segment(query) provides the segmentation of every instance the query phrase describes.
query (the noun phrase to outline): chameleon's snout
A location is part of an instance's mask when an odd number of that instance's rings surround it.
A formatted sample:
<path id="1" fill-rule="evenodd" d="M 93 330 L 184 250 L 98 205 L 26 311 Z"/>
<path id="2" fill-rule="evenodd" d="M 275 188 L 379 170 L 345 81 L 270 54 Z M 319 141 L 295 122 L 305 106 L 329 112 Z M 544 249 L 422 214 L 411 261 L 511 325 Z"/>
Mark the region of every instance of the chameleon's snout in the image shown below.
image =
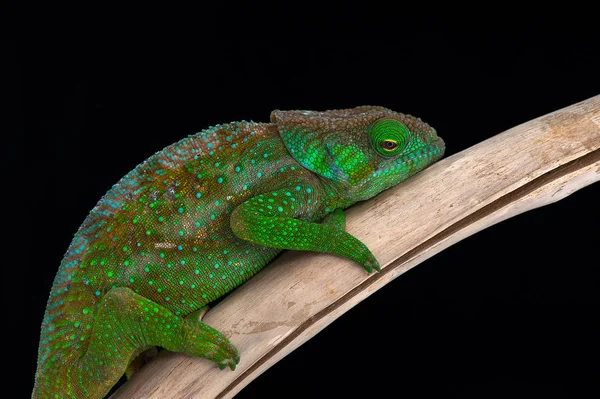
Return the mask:
<path id="1" fill-rule="evenodd" d="M 436 134 L 435 137 L 431 143 L 431 145 L 433 145 L 437 147 L 441 150 L 443 156 L 443 154 L 446 148 L 444 140 Z"/>

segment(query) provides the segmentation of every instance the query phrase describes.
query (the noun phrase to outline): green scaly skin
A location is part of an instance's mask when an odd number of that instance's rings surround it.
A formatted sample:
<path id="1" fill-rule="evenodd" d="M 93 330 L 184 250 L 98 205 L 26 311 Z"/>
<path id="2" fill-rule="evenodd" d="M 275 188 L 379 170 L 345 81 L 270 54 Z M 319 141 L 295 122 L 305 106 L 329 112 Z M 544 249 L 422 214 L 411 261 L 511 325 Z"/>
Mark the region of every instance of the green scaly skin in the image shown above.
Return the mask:
<path id="1" fill-rule="evenodd" d="M 419 119 L 383 108 L 366 106 L 351 109 L 322 112 L 304 111 L 274 111 L 270 123 L 236 122 L 210 128 L 170 146 L 152 156 L 129 173 L 102 198 L 78 230 L 60 266 L 52 288 L 42 326 L 33 398 L 102 398 L 119 379 L 139 354 L 156 346 L 205 358 L 222 367 L 234 369 L 240 358 L 236 349 L 224 335 L 198 320 L 197 311 L 241 284 L 269 263 L 281 250 L 290 249 L 330 253 L 353 260 L 369 272 L 380 269 L 378 262 L 366 246 L 344 230 L 343 209 L 397 184 L 439 159 L 444 153 L 444 144 L 433 129 Z"/>

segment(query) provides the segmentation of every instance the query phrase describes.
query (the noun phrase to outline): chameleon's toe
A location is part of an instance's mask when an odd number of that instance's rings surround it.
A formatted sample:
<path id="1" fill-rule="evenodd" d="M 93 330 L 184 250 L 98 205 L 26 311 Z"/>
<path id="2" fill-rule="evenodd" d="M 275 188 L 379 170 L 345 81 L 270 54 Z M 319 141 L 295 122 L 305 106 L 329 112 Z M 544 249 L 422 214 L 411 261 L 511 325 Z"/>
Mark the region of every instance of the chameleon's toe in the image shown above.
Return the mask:
<path id="1" fill-rule="evenodd" d="M 381 272 L 381 267 L 379 263 L 379 262 L 376 261 L 373 267 L 374 267 L 374 268 L 377 272 Z"/>
<path id="2" fill-rule="evenodd" d="M 236 369 L 237 364 L 238 364 L 240 359 L 238 355 L 236 358 L 232 358 L 226 359 L 219 363 L 218 364 L 219 369 L 222 370 L 228 367 L 233 371 Z"/>
<path id="3" fill-rule="evenodd" d="M 370 259 L 366 260 L 363 264 L 363 268 L 370 274 L 372 273 L 374 268 L 377 272 L 381 272 L 381 268 L 379 262 L 373 257 L 375 256 L 371 256 Z"/>
<path id="4" fill-rule="evenodd" d="M 219 361 L 218 364 L 219 368 L 222 370 L 228 366 L 231 370 L 235 370 L 236 366 L 240 360 L 240 356 L 237 348 L 228 341 L 221 347 L 223 356 L 223 360 Z"/>

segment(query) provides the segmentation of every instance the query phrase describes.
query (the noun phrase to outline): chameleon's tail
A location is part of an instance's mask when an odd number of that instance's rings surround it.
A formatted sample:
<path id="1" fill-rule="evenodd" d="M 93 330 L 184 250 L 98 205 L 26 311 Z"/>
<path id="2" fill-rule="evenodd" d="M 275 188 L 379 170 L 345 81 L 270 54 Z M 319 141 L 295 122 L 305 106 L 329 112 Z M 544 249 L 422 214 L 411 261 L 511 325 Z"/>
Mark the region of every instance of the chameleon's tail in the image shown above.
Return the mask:
<path id="1" fill-rule="evenodd" d="M 103 398 L 120 378 L 136 355 L 142 351 L 154 346 L 160 346 L 169 350 L 206 358 L 217 363 L 222 367 L 228 366 L 233 369 L 239 361 L 238 351 L 221 333 L 195 319 L 188 319 L 177 316 L 166 308 L 124 287 L 110 289 L 96 306 L 83 309 L 84 314 L 93 316 L 89 324 L 73 326 L 60 335 L 62 342 L 70 342 L 69 346 L 51 346 L 50 351 L 44 351 L 44 357 L 40 359 L 32 398 Z M 76 350 L 72 354 L 69 350 L 72 346 Z M 87 342 L 87 346 L 83 349 L 82 342 Z M 81 330 L 87 332 L 80 335 Z M 75 348 L 78 342 L 80 348 Z"/>

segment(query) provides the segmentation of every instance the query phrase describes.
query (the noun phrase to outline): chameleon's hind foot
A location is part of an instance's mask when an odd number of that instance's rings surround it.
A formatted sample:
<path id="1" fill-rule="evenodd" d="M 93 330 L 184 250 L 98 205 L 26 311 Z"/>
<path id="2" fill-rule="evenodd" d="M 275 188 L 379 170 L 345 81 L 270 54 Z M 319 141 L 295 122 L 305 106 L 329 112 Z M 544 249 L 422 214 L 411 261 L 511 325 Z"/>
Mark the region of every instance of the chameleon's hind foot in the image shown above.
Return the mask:
<path id="1" fill-rule="evenodd" d="M 205 358 L 216 363 L 221 370 L 228 366 L 233 370 L 240 361 L 240 357 L 237 348 L 221 333 L 208 325 L 201 322 L 187 320 L 192 328 L 185 337 L 186 347 L 181 351 L 191 355 Z"/>
<path id="2" fill-rule="evenodd" d="M 227 367 L 229 367 L 233 372 L 236 368 L 236 367 L 240 360 L 240 359 L 238 355 L 237 358 L 233 359 L 234 358 L 228 359 L 227 359 L 219 363 L 218 364 L 219 370 L 223 370 Z"/>

